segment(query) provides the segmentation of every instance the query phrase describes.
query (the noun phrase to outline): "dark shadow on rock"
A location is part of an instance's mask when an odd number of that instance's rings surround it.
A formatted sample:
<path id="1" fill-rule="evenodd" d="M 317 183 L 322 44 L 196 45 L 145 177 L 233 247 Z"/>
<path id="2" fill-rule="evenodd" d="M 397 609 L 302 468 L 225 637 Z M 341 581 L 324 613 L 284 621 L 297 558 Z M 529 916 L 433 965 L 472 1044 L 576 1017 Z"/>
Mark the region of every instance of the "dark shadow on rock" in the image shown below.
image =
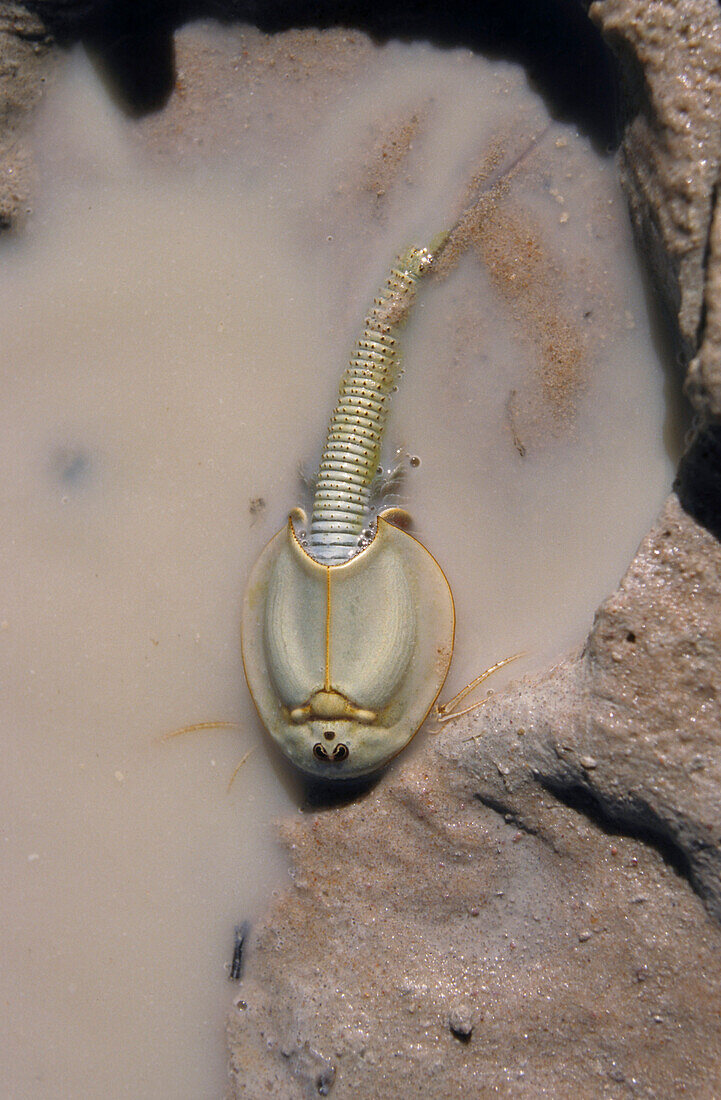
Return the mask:
<path id="1" fill-rule="evenodd" d="M 157 26 L 147 31 L 119 27 L 111 39 L 104 34 L 86 39 L 85 45 L 90 58 L 115 100 L 121 103 L 125 112 L 134 117 L 139 117 L 162 108 L 170 97 L 175 81 L 175 59 L 172 32 L 168 27 Z"/>
<path id="2" fill-rule="evenodd" d="M 144 0 L 140 3 L 123 0 L 99 0 L 69 4 L 66 0 L 31 0 L 26 6 L 41 18 L 50 32 L 61 45 L 69 46 L 81 41 L 112 97 L 130 117 L 140 117 L 163 107 L 171 95 L 175 83 L 174 30 L 184 21 L 180 14 L 181 5 L 171 0 Z"/>
<path id="3" fill-rule="evenodd" d="M 304 795 L 301 807 L 302 812 L 318 812 L 338 808 L 358 801 L 375 787 L 384 773 L 380 772 L 368 777 L 340 782 L 326 782 L 308 779 L 304 783 Z"/>
<path id="4" fill-rule="evenodd" d="M 663 441 L 666 452 L 676 468 L 685 450 L 685 443 L 692 426 L 693 412 L 683 390 L 686 364 L 680 336 L 674 314 L 669 310 L 655 287 L 651 270 L 642 254 L 640 272 L 646 312 L 651 340 L 662 375 L 664 402 Z"/>
<path id="5" fill-rule="evenodd" d="M 589 786 L 578 783 L 567 784 L 554 778 L 543 777 L 540 781 L 543 787 L 564 805 L 585 817 L 608 836 L 627 836 L 640 841 L 658 851 L 665 863 L 681 877 L 685 879 L 697 890 L 689 856 L 662 825 L 652 811 L 642 804 L 626 801 L 614 808 L 600 799 Z"/>
<path id="6" fill-rule="evenodd" d="M 721 425 L 711 425 L 699 432 L 682 458 L 674 488 L 685 511 L 717 539 L 721 541 Z"/>
<path id="7" fill-rule="evenodd" d="M 576 782 L 567 782 L 558 777 L 543 776 L 538 778 L 542 786 L 560 802 L 585 817 L 609 836 L 624 836 L 636 839 L 656 850 L 669 868 L 686 880 L 693 891 L 700 897 L 709 913 L 717 922 L 721 923 L 721 889 L 718 854 L 712 843 L 701 841 L 695 832 L 685 829 L 681 836 L 644 801 L 629 795 L 612 804 L 602 798 L 589 786 Z"/>
<path id="8" fill-rule="evenodd" d="M 554 118 L 577 124 L 604 153 L 618 142 L 619 128 L 616 63 L 578 0 L 520 0 L 514 5 L 505 0 L 451 0 L 442 6 L 425 0 L 411 4 L 391 4 L 377 0 L 319 0 L 313 3 L 296 0 L 261 3 L 250 0 L 146 0 L 141 5 L 123 0 L 100 0 L 70 3 L 65 0 L 30 0 L 28 7 L 43 19 L 50 32 L 62 43 L 84 42 L 128 113 L 140 115 L 161 107 L 171 94 L 174 82 L 173 31 L 192 18 L 247 22 L 270 34 L 294 28 L 328 28 L 338 26 L 361 30 L 376 40 L 428 41 L 440 48 L 461 48 L 523 64 L 535 89 L 543 96 Z"/>

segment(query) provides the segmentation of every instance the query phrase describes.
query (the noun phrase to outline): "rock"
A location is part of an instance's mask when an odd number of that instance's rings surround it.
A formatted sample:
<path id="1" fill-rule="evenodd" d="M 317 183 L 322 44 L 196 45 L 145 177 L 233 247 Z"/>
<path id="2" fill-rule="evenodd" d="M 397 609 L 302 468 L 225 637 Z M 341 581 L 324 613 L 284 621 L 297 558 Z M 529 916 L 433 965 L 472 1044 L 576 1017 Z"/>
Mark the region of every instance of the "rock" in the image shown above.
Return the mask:
<path id="1" fill-rule="evenodd" d="M 642 254 L 650 263 L 657 284 L 677 322 L 683 348 L 688 356 L 696 352 L 704 297 L 706 251 L 721 153 L 721 17 L 716 0 L 596 0 L 588 11 L 620 59 L 625 79 L 624 106 L 628 119 L 619 156 L 620 179 L 625 190 Z"/>
<path id="2" fill-rule="evenodd" d="M 13 0 L 5 0 L 0 13 L 0 122 L 3 135 L 37 102 L 40 92 L 37 67 L 32 60 L 32 56 L 44 56 L 50 43 L 41 19 L 22 4 Z"/>
<path id="3" fill-rule="evenodd" d="M 452 1034 L 460 1041 L 466 1043 L 470 1041 L 473 1031 L 473 1016 L 472 1009 L 468 1006 L 460 1006 L 451 1010 L 448 1019 L 448 1025 Z"/>
<path id="4" fill-rule="evenodd" d="M 542 681 L 519 685 L 481 710 L 463 764 L 478 782 L 473 795 L 538 830 L 541 824 L 524 800 L 527 787 L 538 785 L 602 825 L 641 837 L 658 847 L 670 863 L 686 874 L 715 917 L 721 922 L 721 589 L 721 547 L 715 537 L 683 511 L 676 495 L 670 497 L 656 525 L 644 540 L 618 591 L 601 606 L 582 655 L 554 669 Z M 458 754 L 454 739 L 445 737 L 439 747 L 453 761 Z"/>
<path id="5" fill-rule="evenodd" d="M 46 83 L 55 68 L 55 61 L 48 48 L 50 43 L 40 19 L 18 3 L 4 3 L 0 18 L 0 232 L 22 224 L 29 210 L 34 179 L 32 162 L 23 138 L 23 128 L 45 89 Z"/>
<path id="6" fill-rule="evenodd" d="M 613 1083 L 633 1082 L 637 1095 L 713 1095 L 721 1081 L 707 1055 L 721 1044 L 719 948 L 721 933 L 686 880 L 657 847 L 614 829 L 549 794 L 533 775 L 526 755 L 530 730 L 509 744 L 462 741 L 503 721 L 506 736 L 517 706 L 512 693 L 491 703 L 473 729 L 449 729 L 442 745 L 429 741 L 420 759 L 355 803 L 285 827 L 297 884 L 278 899 L 259 933 L 243 987 L 248 1009 L 234 1013 L 229 1025 L 234 1097 L 255 1097 L 269 1089 L 286 1100 L 316 1095 L 316 1066 L 290 1062 L 281 1050 L 307 1046 L 336 1068 L 332 1096 L 425 1097 L 579 1095 L 606 1096 Z M 548 708 L 536 705 L 533 760 L 556 755 L 540 736 L 544 717 L 558 714 L 550 690 Z M 504 781 L 492 762 L 500 749 L 511 764 Z M 573 702 L 573 690 L 555 694 L 555 702 Z M 562 684 L 574 666 L 565 666 L 557 675 Z"/>
<path id="7" fill-rule="evenodd" d="M 721 1023 L 716 1006 L 721 984 L 721 843 L 721 548 L 713 533 L 691 516 L 672 494 L 617 590 L 600 608 L 585 648 L 539 679 L 522 681 L 427 743 L 420 758 L 352 805 L 286 827 L 296 886 L 277 901 L 258 937 L 243 993 L 249 1007 L 230 1020 L 234 1096 L 256 1096 L 267 1079 L 287 1099 L 314 1095 L 316 1064 L 293 1062 L 274 1052 L 290 1046 L 312 1050 L 334 1068 L 333 1096 L 359 1096 L 570 1095 L 604 1096 L 616 1084 L 637 1095 L 713 1097 L 721 1087 Z"/>
<path id="8" fill-rule="evenodd" d="M 686 391 L 694 406 L 704 418 L 721 419 L 721 209 L 717 204 L 714 209 L 707 254 L 704 293 L 705 313 L 699 350 L 689 366 L 686 384 Z"/>
<path id="9" fill-rule="evenodd" d="M 585 648 L 539 679 L 521 682 L 427 743 L 420 758 L 352 805 L 285 827 L 297 885 L 278 900 L 260 933 L 244 993 L 249 1007 L 230 1021 L 235 1097 L 256 1096 L 265 1079 L 287 1100 L 314 1095 L 315 1067 L 289 1063 L 274 1051 L 290 1043 L 305 1044 L 335 1066 L 333 1096 L 470 1096 L 607 1095 L 617 1085 L 636 1095 L 713 1097 L 721 1087 L 721 1064 L 708 1053 L 721 1049 L 721 1023 L 716 1006 L 721 986 L 721 903 L 719 858 L 721 829 L 721 548 L 715 536 L 685 511 L 674 494 L 644 542 L 616 593 L 601 606 Z M 255 1072 L 261 1040 L 272 1047 Z"/>

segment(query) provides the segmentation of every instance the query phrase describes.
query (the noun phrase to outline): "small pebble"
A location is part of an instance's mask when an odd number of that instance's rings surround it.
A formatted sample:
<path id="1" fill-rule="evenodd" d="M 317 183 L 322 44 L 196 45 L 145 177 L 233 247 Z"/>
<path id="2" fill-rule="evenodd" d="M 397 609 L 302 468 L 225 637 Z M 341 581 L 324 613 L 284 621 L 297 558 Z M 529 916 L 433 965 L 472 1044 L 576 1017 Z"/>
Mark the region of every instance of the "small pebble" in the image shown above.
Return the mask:
<path id="1" fill-rule="evenodd" d="M 455 1009 L 449 1014 L 448 1021 L 449 1028 L 454 1037 L 464 1043 L 469 1043 L 473 1030 L 473 1021 L 469 1010 L 465 1009 Z"/>

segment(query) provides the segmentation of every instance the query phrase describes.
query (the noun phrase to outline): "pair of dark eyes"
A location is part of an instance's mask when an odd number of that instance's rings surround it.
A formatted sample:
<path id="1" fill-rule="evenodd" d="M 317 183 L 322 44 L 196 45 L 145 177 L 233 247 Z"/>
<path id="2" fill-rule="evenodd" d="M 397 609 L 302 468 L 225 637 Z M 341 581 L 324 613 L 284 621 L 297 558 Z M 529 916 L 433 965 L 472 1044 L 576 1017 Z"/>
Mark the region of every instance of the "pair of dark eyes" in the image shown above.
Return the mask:
<path id="1" fill-rule="evenodd" d="M 325 762 L 329 762 L 338 763 L 348 758 L 349 754 L 348 747 L 342 743 L 337 744 L 331 754 L 320 742 L 313 745 L 313 755 L 318 759 Z"/>

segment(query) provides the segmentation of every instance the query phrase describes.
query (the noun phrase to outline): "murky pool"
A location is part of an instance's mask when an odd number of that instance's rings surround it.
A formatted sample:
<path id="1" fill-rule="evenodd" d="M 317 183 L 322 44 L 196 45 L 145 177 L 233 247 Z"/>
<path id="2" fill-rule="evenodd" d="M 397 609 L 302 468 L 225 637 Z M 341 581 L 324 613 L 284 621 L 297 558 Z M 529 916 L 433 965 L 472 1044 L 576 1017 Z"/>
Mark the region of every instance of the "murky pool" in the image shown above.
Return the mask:
<path id="1" fill-rule="evenodd" d="M 553 122 L 517 66 L 421 45 L 374 47 L 359 34 L 263 35 L 195 26 L 179 33 L 179 83 L 166 111 L 137 122 L 120 113 L 82 52 L 70 55 L 38 118 L 35 139 L 40 182 L 34 212 L 23 235 L 2 243 L 1 319 L 4 601 L 2 606 L 6 921 L 15 942 L 1 976 L 16 1060 L 7 1095 L 15 1097 L 220 1097 L 225 1082 L 224 1017 L 235 991 L 227 976 L 235 925 L 258 914 L 286 872 L 272 831 L 274 818 L 298 811 L 303 792 L 268 747 L 243 681 L 238 632 L 244 581 L 260 549 L 308 494 L 298 469 L 313 473 L 345 359 L 396 252 L 460 221 L 466 227 L 443 279 L 425 283 L 405 340 L 405 372 L 390 420 L 388 462 L 403 465 L 402 502 L 451 582 L 457 609 L 456 653 L 448 686 L 453 692 L 488 664 L 523 649 L 517 673 L 540 668 L 583 640 L 598 602 L 613 588 L 670 487 L 678 436 L 611 160 L 599 158 L 573 127 Z M 178 727 L 216 719 L 237 727 L 160 740 Z M 228 792 L 234 766 L 253 749 Z"/>

